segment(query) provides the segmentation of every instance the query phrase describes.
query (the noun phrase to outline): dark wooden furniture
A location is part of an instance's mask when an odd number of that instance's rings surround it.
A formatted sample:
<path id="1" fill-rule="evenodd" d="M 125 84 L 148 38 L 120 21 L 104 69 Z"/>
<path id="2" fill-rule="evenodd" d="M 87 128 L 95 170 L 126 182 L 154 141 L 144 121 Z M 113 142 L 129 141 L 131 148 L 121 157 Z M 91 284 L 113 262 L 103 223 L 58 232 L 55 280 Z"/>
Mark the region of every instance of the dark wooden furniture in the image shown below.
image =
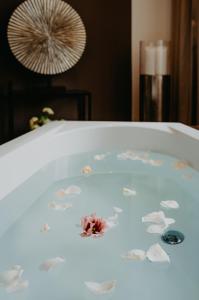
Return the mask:
<path id="1" fill-rule="evenodd" d="M 77 120 L 92 120 L 91 112 L 92 114 L 92 97 L 90 92 L 85 90 L 69 90 L 64 87 L 52 86 L 46 86 L 44 87 L 37 87 L 20 90 L 15 90 L 10 86 L 7 97 L 8 106 L 9 134 L 9 139 L 15 138 L 15 126 L 14 122 L 15 114 L 15 108 L 17 105 L 18 101 L 29 100 L 32 104 L 35 101 L 42 103 L 42 99 L 47 99 L 49 103 L 49 107 L 51 101 L 57 99 L 62 99 L 65 101 L 67 106 L 67 100 L 72 99 L 76 101 L 78 115 Z M 27 112 L 28 110 L 28 101 L 27 103 Z"/>

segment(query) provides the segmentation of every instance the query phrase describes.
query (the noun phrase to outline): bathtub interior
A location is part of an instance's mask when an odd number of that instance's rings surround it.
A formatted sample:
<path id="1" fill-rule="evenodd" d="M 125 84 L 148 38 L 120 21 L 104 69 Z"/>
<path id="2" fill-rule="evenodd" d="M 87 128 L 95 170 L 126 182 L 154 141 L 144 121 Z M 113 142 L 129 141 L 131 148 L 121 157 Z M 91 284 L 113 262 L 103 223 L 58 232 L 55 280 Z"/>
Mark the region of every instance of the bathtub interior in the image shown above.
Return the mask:
<path id="1" fill-rule="evenodd" d="M 114 291 L 100 295 L 104 299 L 130 299 L 134 297 L 139 300 L 157 299 L 168 300 L 168 290 L 170 299 L 197 299 L 199 292 L 197 282 L 198 275 L 197 257 L 199 249 L 196 237 L 199 233 L 197 224 L 199 204 L 198 197 L 198 137 L 194 130 L 187 133 L 186 128 L 171 129 L 167 124 L 159 128 L 151 124 L 146 127 L 121 124 L 85 125 L 72 123 L 67 125 L 59 124 L 32 134 L 19 140 L 16 147 L 13 142 L 2 149 L 2 167 L 4 162 L 10 177 L 4 176 L 5 187 L 0 204 L 0 217 L 1 221 L 0 236 L 1 246 L 0 273 L 17 264 L 25 268 L 24 277 L 29 280 L 29 287 L 24 291 L 8 294 L 5 288 L 0 288 L 0 299 L 33 300 L 42 298 L 49 299 L 93 299 L 97 298 L 84 284 L 88 281 L 100 282 L 117 281 Z M 163 244 L 160 235 L 149 234 L 141 220 L 142 216 L 153 211 L 161 211 L 160 200 L 176 199 L 181 207 L 177 210 L 163 210 L 168 217 L 174 218 L 176 223 L 170 227 L 185 233 L 185 240 L 182 244 L 174 246 Z M 78 225 L 81 217 L 95 212 L 104 217 L 112 216 L 114 205 L 124 210 L 119 216 L 119 225 L 99 239 L 88 238 L 82 239 L 80 235 L 81 229 Z M 170 257 L 171 263 L 156 263 L 122 260 L 121 255 L 133 248 L 146 249 L 158 242 Z M 163 166 L 155 167 L 138 161 L 120 160 L 117 156 L 129 149 L 146 150 L 152 160 L 167 160 Z M 40 272 L 39 265 L 43 260 L 60 255 L 65 257 L 66 262 L 49 272 Z M 57 198 L 56 191 L 71 185 L 80 186 L 82 193 L 74 198 L 69 196 L 63 199 Z M 69 202 L 73 204 L 73 208 L 62 212 L 53 211 L 47 207 L 50 201 Z M 124 186 L 137 189 L 136 197 L 125 198 L 121 191 Z M 194 169 L 188 165 L 185 169 L 175 170 L 174 165 L 177 160 L 187 160 Z M 85 166 L 91 166 L 93 173 L 89 176 L 80 173 Z M 105 159 L 98 161 L 94 160 L 95 154 L 109 153 Z M 51 230 L 45 234 L 40 231 L 44 223 L 49 223 Z M 10 146 L 10 151 L 6 151 Z"/>
<path id="2" fill-rule="evenodd" d="M 78 154 L 94 151 L 111 151 L 117 149 L 135 149 L 151 151 L 170 155 L 189 162 L 195 169 L 199 169 L 199 133 L 195 130 L 188 127 L 182 124 L 165 123 L 122 123 L 100 122 L 66 122 L 53 122 L 36 131 L 25 135 L 0 147 L 0 174 L 2 182 L 2 188 L 0 191 L 0 200 L 25 181 L 35 173 L 49 163 L 67 155 Z"/>

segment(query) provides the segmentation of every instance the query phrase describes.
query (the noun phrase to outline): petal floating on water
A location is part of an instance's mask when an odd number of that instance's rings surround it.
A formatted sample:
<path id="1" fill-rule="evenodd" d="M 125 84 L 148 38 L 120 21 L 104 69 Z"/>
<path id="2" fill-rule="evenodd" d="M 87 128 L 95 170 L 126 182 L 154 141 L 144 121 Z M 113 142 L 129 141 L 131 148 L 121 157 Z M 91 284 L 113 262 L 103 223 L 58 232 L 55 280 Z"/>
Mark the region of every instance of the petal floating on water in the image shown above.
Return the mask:
<path id="1" fill-rule="evenodd" d="M 17 265 L 15 266 L 9 270 L 8 270 L 4 272 L 0 273 L 0 286 L 4 286 L 8 285 L 14 281 L 19 278 L 21 278 L 22 275 L 24 271 L 21 266 Z"/>
<path id="2" fill-rule="evenodd" d="M 182 160 L 178 160 L 180 161 L 175 162 L 174 167 L 176 170 L 180 170 L 185 169 L 189 167 L 190 167 L 190 163 L 186 161 Z"/>
<path id="3" fill-rule="evenodd" d="M 4 287 L 8 293 L 12 293 L 23 290 L 28 287 L 29 284 L 27 280 L 24 280 L 20 277 L 22 277 L 24 271 L 20 265 L 16 265 L 10 270 L 0 273 L 0 287 Z"/>
<path id="4" fill-rule="evenodd" d="M 94 294 L 96 295 L 100 295 L 108 293 L 114 290 L 116 286 L 116 281 L 114 280 L 110 281 L 104 282 L 101 283 L 93 282 L 85 282 L 85 284 L 90 291 Z"/>
<path id="5" fill-rule="evenodd" d="M 86 175 L 91 174 L 93 170 L 92 170 L 91 166 L 85 166 L 81 171 L 82 173 Z"/>
<path id="6" fill-rule="evenodd" d="M 123 189 L 123 195 L 127 197 L 134 196 L 137 194 L 135 190 L 125 187 Z"/>
<path id="7" fill-rule="evenodd" d="M 48 207 L 57 211 L 66 211 L 64 210 L 68 209 L 72 207 L 72 204 L 70 203 L 60 203 L 52 202 L 48 204 Z"/>
<path id="8" fill-rule="evenodd" d="M 56 267 L 58 265 L 65 262 L 65 258 L 61 257 L 54 257 L 56 258 L 49 259 L 45 261 L 41 264 L 39 268 L 40 268 L 41 271 L 45 271 L 47 272 L 52 269 Z"/>
<path id="9" fill-rule="evenodd" d="M 121 153 L 117 155 L 117 158 L 120 160 L 128 160 L 139 161 L 146 162 L 146 161 L 148 162 L 149 153 L 147 152 L 141 152 L 129 150 L 128 150 L 125 152 Z"/>
<path id="10" fill-rule="evenodd" d="M 115 214 L 115 215 L 108 217 L 106 220 L 107 229 L 110 229 L 118 225 L 118 221 L 117 223 L 118 218 L 118 214 Z"/>
<path id="11" fill-rule="evenodd" d="M 150 159 L 149 161 L 148 159 L 148 162 L 151 166 L 158 167 L 163 165 L 163 161 L 161 160 L 154 160 Z"/>
<path id="12" fill-rule="evenodd" d="M 158 224 L 163 222 L 165 219 L 166 218 L 164 212 L 162 211 L 157 211 L 159 212 L 154 212 L 150 213 L 143 217 L 142 216 L 142 221 L 143 223 L 148 222 L 154 223 Z"/>
<path id="13" fill-rule="evenodd" d="M 122 258 L 129 260 L 134 260 L 141 261 L 145 260 L 146 256 L 146 252 L 142 250 L 138 249 L 134 249 L 127 252 L 127 253 L 122 255 Z"/>
<path id="14" fill-rule="evenodd" d="M 22 291 L 29 287 L 29 281 L 20 279 L 17 280 L 12 283 L 12 284 L 7 287 L 6 286 L 6 290 L 8 293 L 12 293 Z"/>
<path id="15" fill-rule="evenodd" d="M 94 160 L 99 161 L 104 160 L 106 158 L 107 154 L 98 154 L 94 156 Z"/>
<path id="16" fill-rule="evenodd" d="M 168 255 L 158 243 L 153 245 L 152 245 L 147 252 L 146 256 L 147 256 L 148 259 L 152 262 L 170 262 L 170 259 Z"/>
<path id="17" fill-rule="evenodd" d="M 60 197 L 64 197 L 65 195 L 65 190 L 63 189 L 61 189 L 57 191 L 56 194 L 56 195 Z"/>
<path id="18" fill-rule="evenodd" d="M 47 223 L 43 225 L 40 231 L 43 233 L 45 233 L 49 231 L 51 229 L 49 225 Z"/>
<path id="19" fill-rule="evenodd" d="M 118 214 L 114 214 L 113 216 L 108 217 L 108 219 L 106 220 L 115 221 L 118 219 Z"/>
<path id="20" fill-rule="evenodd" d="M 142 222 L 145 223 L 155 223 L 149 226 L 148 225 L 147 232 L 149 233 L 162 234 L 168 227 L 170 225 L 176 222 L 175 221 L 175 220 L 171 218 L 166 218 L 166 217 L 163 211 L 158 211 L 160 212 L 153 212 L 143 217 L 142 218 Z"/>
<path id="21" fill-rule="evenodd" d="M 62 197 L 70 195 L 79 195 L 81 192 L 81 188 L 75 185 L 72 185 L 70 186 L 65 189 L 63 189 L 63 188 L 58 191 L 57 191 L 56 195 Z"/>
<path id="22" fill-rule="evenodd" d="M 118 207 L 113 207 L 113 210 L 117 213 L 122 213 L 123 211 L 124 210 Z"/>
<path id="23" fill-rule="evenodd" d="M 136 155 L 135 152 L 134 152 L 130 150 L 127 151 L 119 154 L 118 153 L 117 158 L 120 160 L 130 160 L 134 159 L 135 155 Z"/>
<path id="24" fill-rule="evenodd" d="M 161 201 L 160 205 L 165 208 L 178 209 L 179 207 L 179 205 L 177 201 L 173 200 L 168 200 L 166 201 Z"/>
<path id="25" fill-rule="evenodd" d="M 147 229 L 147 232 L 150 233 L 159 234 L 163 234 L 167 227 L 165 224 L 151 224 L 153 225 L 149 225 Z"/>
<path id="26" fill-rule="evenodd" d="M 73 185 L 69 186 L 66 190 L 65 188 L 65 195 L 79 195 L 81 192 L 81 188 L 80 187 L 75 185 Z"/>

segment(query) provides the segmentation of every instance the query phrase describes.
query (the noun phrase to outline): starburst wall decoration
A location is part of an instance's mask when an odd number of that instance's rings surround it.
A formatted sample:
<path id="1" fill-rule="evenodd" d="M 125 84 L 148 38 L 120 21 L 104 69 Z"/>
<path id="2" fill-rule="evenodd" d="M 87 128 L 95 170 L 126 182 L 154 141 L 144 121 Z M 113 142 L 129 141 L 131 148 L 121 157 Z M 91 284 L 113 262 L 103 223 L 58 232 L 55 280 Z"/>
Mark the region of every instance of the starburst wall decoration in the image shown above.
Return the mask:
<path id="1" fill-rule="evenodd" d="M 24 66 L 30 70 L 42 74 L 58 74 L 66 71 L 75 65 L 81 57 L 85 49 L 86 43 L 86 33 L 84 25 L 78 13 L 67 3 L 61 0 L 27 0 L 18 6 L 11 17 L 8 26 L 8 41 L 12 52 L 18 61 Z"/>

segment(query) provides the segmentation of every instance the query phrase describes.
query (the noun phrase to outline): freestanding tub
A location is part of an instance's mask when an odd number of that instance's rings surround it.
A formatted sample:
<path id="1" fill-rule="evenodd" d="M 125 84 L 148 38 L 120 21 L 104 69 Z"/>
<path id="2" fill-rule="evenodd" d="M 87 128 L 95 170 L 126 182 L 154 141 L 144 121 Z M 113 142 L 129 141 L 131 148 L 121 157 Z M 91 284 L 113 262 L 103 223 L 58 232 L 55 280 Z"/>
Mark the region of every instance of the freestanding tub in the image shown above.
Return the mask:
<path id="1" fill-rule="evenodd" d="M 34 194 L 41 195 L 52 184 L 67 177 L 74 177 L 77 166 L 70 163 L 70 157 L 87 153 L 111 152 L 115 150 L 134 149 L 155 152 L 175 157 L 180 161 L 187 162 L 193 167 L 196 174 L 199 169 L 199 132 L 184 125 L 175 123 L 129 123 L 107 122 L 61 122 L 54 122 L 14 140 L 0 147 L 0 179 L 1 183 L 0 194 L 0 237 L 2 253 L 0 251 L 0 299 L 4 300 L 11 299 L 41 300 L 46 299 L 62 300 L 95 299 L 96 294 L 105 299 L 119 300 L 123 299 L 150 300 L 168 299 L 173 300 L 199 300 L 199 289 L 195 283 L 197 274 L 199 277 L 198 249 L 199 251 L 198 230 L 192 236 L 188 229 L 187 232 L 191 237 L 186 236 L 186 227 L 176 227 L 185 234 L 185 241 L 179 246 L 165 246 L 168 254 L 175 256 L 168 265 L 163 264 L 150 268 L 143 257 L 144 262 L 136 262 L 124 263 L 128 274 L 134 267 L 136 271 L 131 277 L 126 278 L 121 260 L 121 271 L 123 275 L 113 278 L 113 274 L 106 271 L 103 278 L 101 269 L 99 277 L 95 274 L 94 278 L 85 277 L 86 285 L 91 290 L 83 292 L 83 286 L 77 282 L 70 282 L 70 278 L 63 280 L 51 290 L 55 278 L 61 274 L 55 273 L 53 278 L 50 272 L 48 279 L 38 278 L 36 274 L 38 270 L 36 258 L 39 252 L 39 247 L 34 249 L 35 255 L 28 253 L 19 242 L 12 229 L 8 240 L 7 234 L 21 216 L 34 205 Z M 21 284 L 26 286 L 27 282 L 21 281 L 22 272 L 20 265 L 24 263 L 22 257 L 26 257 L 27 261 L 33 260 L 35 266 L 33 278 L 28 268 L 28 262 L 25 270 L 30 283 L 28 291 L 13 294 L 16 284 Z M 188 203 L 181 202 L 184 209 L 183 216 L 178 224 L 185 224 L 191 222 L 191 228 L 198 228 L 199 206 L 194 199 L 195 213 L 191 221 L 191 212 Z M 41 226 L 43 221 L 34 217 L 35 222 L 25 226 L 31 226 L 31 230 L 28 234 L 29 238 L 24 234 L 24 239 L 31 244 L 31 238 L 34 239 L 35 225 Z M 104 247 L 104 254 L 107 260 L 106 265 L 117 274 L 111 254 Z M 73 288 L 74 293 L 61 290 L 60 286 L 67 286 L 67 281 Z M 85 267 L 78 258 L 81 256 L 81 249 L 78 243 L 79 254 L 76 260 L 80 269 Z M 76 278 L 72 271 L 73 267 L 70 263 L 70 257 L 65 259 L 69 261 L 68 267 L 71 271 L 71 278 Z M 192 243 L 192 239 L 196 240 L 192 247 L 182 248 L 185 244 Z M 17 282 L 12 280 L 14 275 L 21 273 Z M 158 211 L 161 209 L 152 204 L 151 211 Z M 19 252 L 18 261 L 14 259 L 14 252 Z M 83 243 L 87 240 L 92 250 L 93 245 L 90 239 L 85 239 Z M 105 282 L 104 286 L 97 285 L 94 281 Z M 152 244 L 152 238 L 154 241 L 154 235 L 150 235 L 148 242 Z M 54 243 L 50 244 L 53 250 L 54 244 L 59 243 L 54 236 Z M 18 232 L 24 232 L 23 221 Z M 177 247 L 180 251 L 187 250 L 179 254 L 180 260 L 176 251 Z M 139 209 L 150 213 L 150 209 L 144 210 L 144 205 Z M 86 202 L 82 208 L 86 215 Z M 132 245 L 132 248 L 140 248 L 140 245 Z M 43 245 L 43 240 L 38 240 L 38 244 Z M 30 189 L 29 178 L 33 178 Z M 139 240 L 139 234 L 135 234 L 135 239 Z M 39 177 L 34 176 L 41 169 Z M 42 230 L 49 230 L 47 224 Z M 59 227 L 57 237 L 61 230 L 66 230 Z M 189 270 L 180 269 L 181 265 Z M 54 166 L 54 161 L 61 161 Z M 6 251 L 9 258 L 4 258 Z M 157 279 L 157 273 L 160 278 L 160 283 Z M 106 281 L 111 278 L 117 281 Z M 64 248 L 65 253 L 67 257 L 67 249 Z M 124 222 L 128 222 L 129 215 Z M 124 247 L 124 251 L 131 250 Z M 36 277 L 39 282 L 34 283 Z M 93 212 L 88 209 L 88 214 Z M 135 278 L 137 273 L 140 278 Z M 35 291 L 40 290 L 40 295 Z M 161 189 L 161 181 L 158 188 Z M 99 190 L 104 188 L 100 185 Z M 137 219 L 136 215 L 131 218 Z M 152 189 L 152 182 L 149 188 Z M 108 254 L 112 258 L 107 258 Z"/>

